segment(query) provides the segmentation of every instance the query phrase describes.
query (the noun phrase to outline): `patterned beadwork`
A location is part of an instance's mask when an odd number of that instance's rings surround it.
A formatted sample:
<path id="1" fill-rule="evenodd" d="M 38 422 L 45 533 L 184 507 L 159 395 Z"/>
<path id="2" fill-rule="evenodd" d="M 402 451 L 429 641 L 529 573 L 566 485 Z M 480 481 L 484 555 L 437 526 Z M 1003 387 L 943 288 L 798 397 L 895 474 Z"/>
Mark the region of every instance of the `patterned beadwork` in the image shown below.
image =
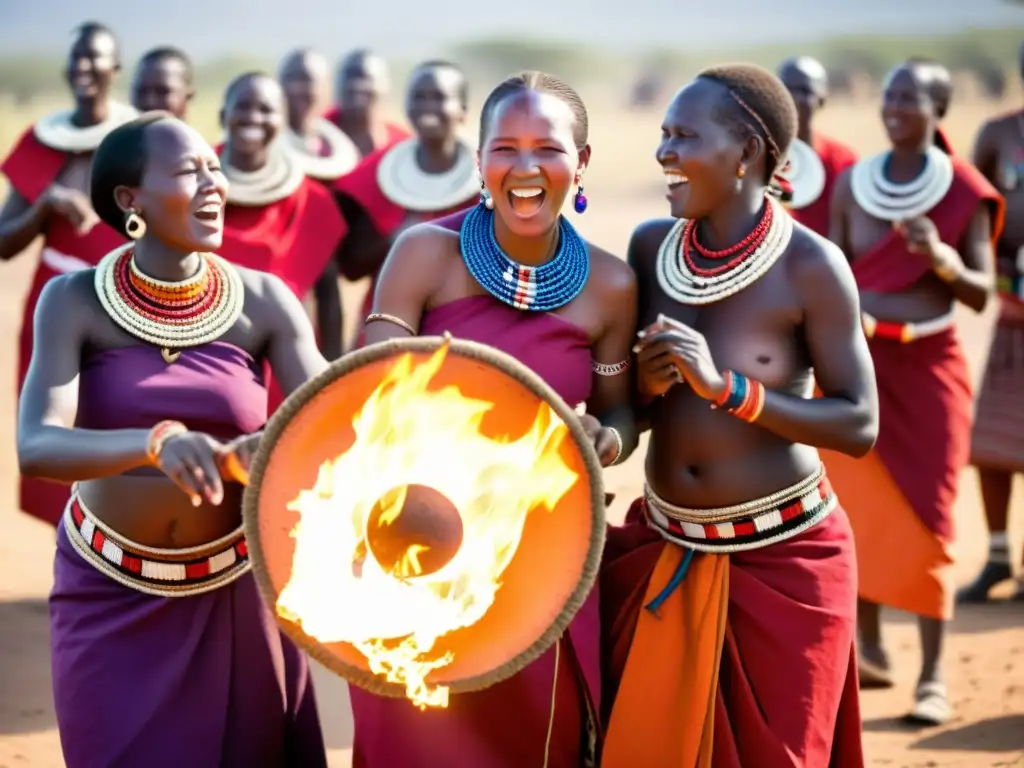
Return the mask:
<path id="1" fill-rule="evenodd" d="M 587 246 L 571 224 L 563 217 L 559 218 L 560 242 L 556 254 L 549 262 L 538 267 L 525 266 L 513 261 L 503 251 L 497 241 L 494 231 L 494 212 L 481 203 L 470 211 L 461 226 L 460 245 L 466 267 L 475 280 L 494 297 L 516 309 L 546 312 L 566 305 L 580 294 L 589 277 L 590 263 Z"/>

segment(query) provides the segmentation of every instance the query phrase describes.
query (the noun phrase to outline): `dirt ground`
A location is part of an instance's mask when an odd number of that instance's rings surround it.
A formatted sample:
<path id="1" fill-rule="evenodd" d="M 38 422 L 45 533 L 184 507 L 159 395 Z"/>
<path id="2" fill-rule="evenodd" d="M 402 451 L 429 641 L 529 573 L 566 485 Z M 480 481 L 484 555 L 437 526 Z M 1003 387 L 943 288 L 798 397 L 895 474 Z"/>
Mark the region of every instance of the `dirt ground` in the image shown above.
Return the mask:
<path id="1" fill-rule="evenodd" d="M 959 610 L 947 644 L 948 682 L 956 715 L 945 727 L 918 731 L 902 726 L 899 719 L 910 703 L 919 658 L 914 621 L 905 615 L 888 613 L 887 641 L 898 667 L 898 684 L 893 690 L 863 693 L 864 735 L 869 765 L 894 768 L 935 767 L 1024 766 L 1024 604 L 1002 604 Z M 0 407 L 0 524 L 8 533 L 0 537 L 0 768 L 62 766 L 51 700 L 46 597 L 51 581 L 53 531 L 15 511 L 14 406 L 13 390 L 4 387 Z M 660 174 L 652 159 L 661 114 L 627 115 L 614 106 L 591 115 L 594 161 L 586 182 L 590 209 L 577 220 L 585 235 L 622 254 L 632 228 L 644 218 L 665 214 Z M 345 684 L 318 667 L 316 684 L 332 767 L 350 766 L 352 726 Z M 0 368 L 13 379 L 15 341 L 21 304 L 34 259 L 28 255 L 0 269 Z M 969 470 L 964 473 L 957 511 L 960 530 L 958 578 L 967 581 L 984 559 L 986 540 L 975 475 Z M 884 140 L 874 105 L 836 105 L 825 113 L 821 128 L 867 153 L 881 148 Z M 609 490 L 619 494 L 611 515 L 618 519 L 642 485 L 642 449 L 628 463 L 608 471 Z M 1000 109 L 1000 105 L 956 106 L 947 123 L 955 144 L 965 151 L 980 121 Z M 992 310 L 979 317 L 961 312 L 960 327 L 976 377 L 985 351 L 992 319 Z M 1018 553 L 1024 499 L 1018 487 L 1010 522 Z M 361 286 L 346 289 L 347 308 L 356 306 Z"/>

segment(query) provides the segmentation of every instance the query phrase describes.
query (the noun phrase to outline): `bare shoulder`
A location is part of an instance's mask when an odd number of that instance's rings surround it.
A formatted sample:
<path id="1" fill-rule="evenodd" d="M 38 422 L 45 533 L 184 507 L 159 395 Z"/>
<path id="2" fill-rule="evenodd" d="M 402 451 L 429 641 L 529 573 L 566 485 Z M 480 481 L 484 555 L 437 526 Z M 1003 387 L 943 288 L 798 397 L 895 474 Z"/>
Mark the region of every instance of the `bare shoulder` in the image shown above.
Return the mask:
<path id="1" fill-rule="evenodd" d="M 413 225 L 406 230 L 394 241 L 388 256 L 388 261 L 404 262 L 414 259 L 419 266 L 419 270 L 429 269 L 433 267 L 442 267 L 454 257 L 460 257 L 460 232 L 456 232 L 429 222 Z"/>
<path id="2" fill-rule="evenodd" d="M 251 300 L 255 301 L 257 305 L 262 305 L 268 302 L 279 304 L 283 297 L 287 296 L 289 300 L 294 300 L 294 295 L 281 278 L 269 273 L 244 267 L 235 266 L 243 285 L 247 302 Z"/>
<path id="3" fill-rule="evenodd" d="M 633 230 L 628 248 L 627 261 L 637 274 L 647 274 L 652 268 L 660 247 L 677 220 L 672 218 L 658 218 L 644 221 Z"/>
<path id="4" fill-rule="evenodd" d="M 807 305 L 823 299 L 834 300 L 839 296 L 857 297 L 857 288 L 852 270 L 842 250 L 837 245 L 801 224 L 794 222 L 793 236 L 786 257 L 787 273 L 794 287 Z"/>
<path id="5" fill-rule="evenodd" d="M 591 272 L 595 284 L 603 298 L 610 300 L 627 297 L 635 293 L 636 289 L 636 276 L 633 270 L 625 260 L 600 247 L 588 242 L 587 245 L 590 256 Z"/>
<path id="6" fill-rule="evenodd" d="M 38 301 L 36 313 L 38 317 L 45 314 L 48 319 L 59 318 L 62 323 L 72 322 L 85 323 L 95 316 L 101 308 L 96 294 L 95 283 L 95 269 L 90 268 L 56 276 L 46 283 Z"/>

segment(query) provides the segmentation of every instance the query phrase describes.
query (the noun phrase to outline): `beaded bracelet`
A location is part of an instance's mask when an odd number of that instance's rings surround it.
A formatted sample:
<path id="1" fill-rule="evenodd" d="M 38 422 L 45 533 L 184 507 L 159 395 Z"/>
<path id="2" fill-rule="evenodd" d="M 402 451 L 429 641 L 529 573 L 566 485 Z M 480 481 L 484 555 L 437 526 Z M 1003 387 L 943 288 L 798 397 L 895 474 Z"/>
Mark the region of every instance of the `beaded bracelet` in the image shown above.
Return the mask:
<path id="1" fill-rule="evenodd" d="M 766 390 L 762 383 L 727 369 L 724 374 L 725 388 L 721 396 L 712 404 L 712 408 L 721 408 L 734 415 L 748 422 L 753 423 L 759 418 L 764 407 L 766 398 Z"/>
<path id="2" fill-rule="evenodd" d="M 167 441 L 173 437 L 183 434 L 189 431 L 183 423 L 171 420 L 166 420 L 158 423 L 150 430 L 147 440 L 146 454 L 151 464 L 156 465 L 163 447 Z"/>
<path id="3" fill-rule="evenodd" d="M 615 456 L 609 464 L 609 466 L 617 465 L 623 457 L 624 445 L 620 432 L 615 427 L 606 427 L 613 435 L 616 441 L 617 449 Z"/>

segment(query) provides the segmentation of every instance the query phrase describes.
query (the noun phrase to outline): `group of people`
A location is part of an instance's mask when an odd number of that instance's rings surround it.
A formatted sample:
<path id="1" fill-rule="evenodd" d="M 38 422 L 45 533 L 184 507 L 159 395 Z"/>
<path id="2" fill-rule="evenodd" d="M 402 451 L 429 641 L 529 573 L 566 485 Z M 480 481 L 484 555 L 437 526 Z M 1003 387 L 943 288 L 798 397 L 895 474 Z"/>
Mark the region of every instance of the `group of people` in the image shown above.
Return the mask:
<path id="1" fill-rule="evenodd" d="M 1010 576 L 1003 529 L 1010 482 L 1024 447 L 1012 427 L 1022 343 L 1020 234 L 1002 221 L 1023 166 L 1019 114 L 984 127 L 973 164 L 953 153 L 939 126 L 952 98 L 949 73 L 935 62 L 911 58 L 886 76 L 881 116 L 892 147 L 864 160 L 812 127 L 828 93 L 825 69 L 807 57 L 785 61 L 776 75 L 749 64 L 706 69 L 673 96 L 652 146 L 667 183 L 668 215 L 638 224 L 624 260 L 584 240 L 562 211 L 571 196 L 576 214 L 585 215 L 584 177 L 592 160 L 587 109 L 574 89 L 555 77 L 531 71 L 500 82 L 483 103 L 476 151 L 459 134 L 468 110 L 467 79 L 450 61 L 428 61 L 413 70 L 405 96 L 412 133 L 378 116 L 388 71 L 379 56 L 357 51 L 340 65 L 337 108 L 324 110 L 328 62 L 308 49 L 287 57 L 277 77 L 248 72 L 232 80 L 223 99 L 224 142 L 212 148 L 187 122 L 193 84 L 189 59 L 177 49 L 160 48 L 142 58 L 132 82 L 132 108 L 112 101 L 109 88 L 120 67 L 117 40 L 109 28 L 93 23 L 79 29 L 66 66 L 75 107 L 30 127 L 2 166 L 12 190 L 0 217 L 0 258 L 12 258 L 41 234 L 46 242 L 30 293 L 20 347 L 18 441 L 23 510 L 57 525 L 51 628 L 54 697 L 67 766 L 325 766 L 326 758 L 306 657 L 279 632 L 253 581 L 241 521 L 241 496 L 264 423 L 276 404 L 343 352 L 338 276 L 373 279 L 357 343 L 446 332 L 508 352 L 543 378 L 568 404 L 585 404 L 584 424 L 604 467 L 626 460 L 650 429 L 644 488 L 622 526 L 610 526 L 599 583 L 556 646 L 511 678 L 432 711 L 353 688 L 354 766 L 608 766 L 863 766 L 858 686 L 893 682 L 879 627 L 882 604 L 920 615 L 923 663 L 909 718 L 939 724 L 951 717 L 940 664 L 944 628 L 953 611 L 949 574 L 957 475 L 972 459 L 972 392 L 951 314 L 957 302 L 980 312 L 997 288 L 1003 307 L 974 427 L 973 450 L 993 526 L 991 562 L 963 599 L 985 599 L 989 586 Z M 315 323 L 302 302 L 316 300 Z"/>

